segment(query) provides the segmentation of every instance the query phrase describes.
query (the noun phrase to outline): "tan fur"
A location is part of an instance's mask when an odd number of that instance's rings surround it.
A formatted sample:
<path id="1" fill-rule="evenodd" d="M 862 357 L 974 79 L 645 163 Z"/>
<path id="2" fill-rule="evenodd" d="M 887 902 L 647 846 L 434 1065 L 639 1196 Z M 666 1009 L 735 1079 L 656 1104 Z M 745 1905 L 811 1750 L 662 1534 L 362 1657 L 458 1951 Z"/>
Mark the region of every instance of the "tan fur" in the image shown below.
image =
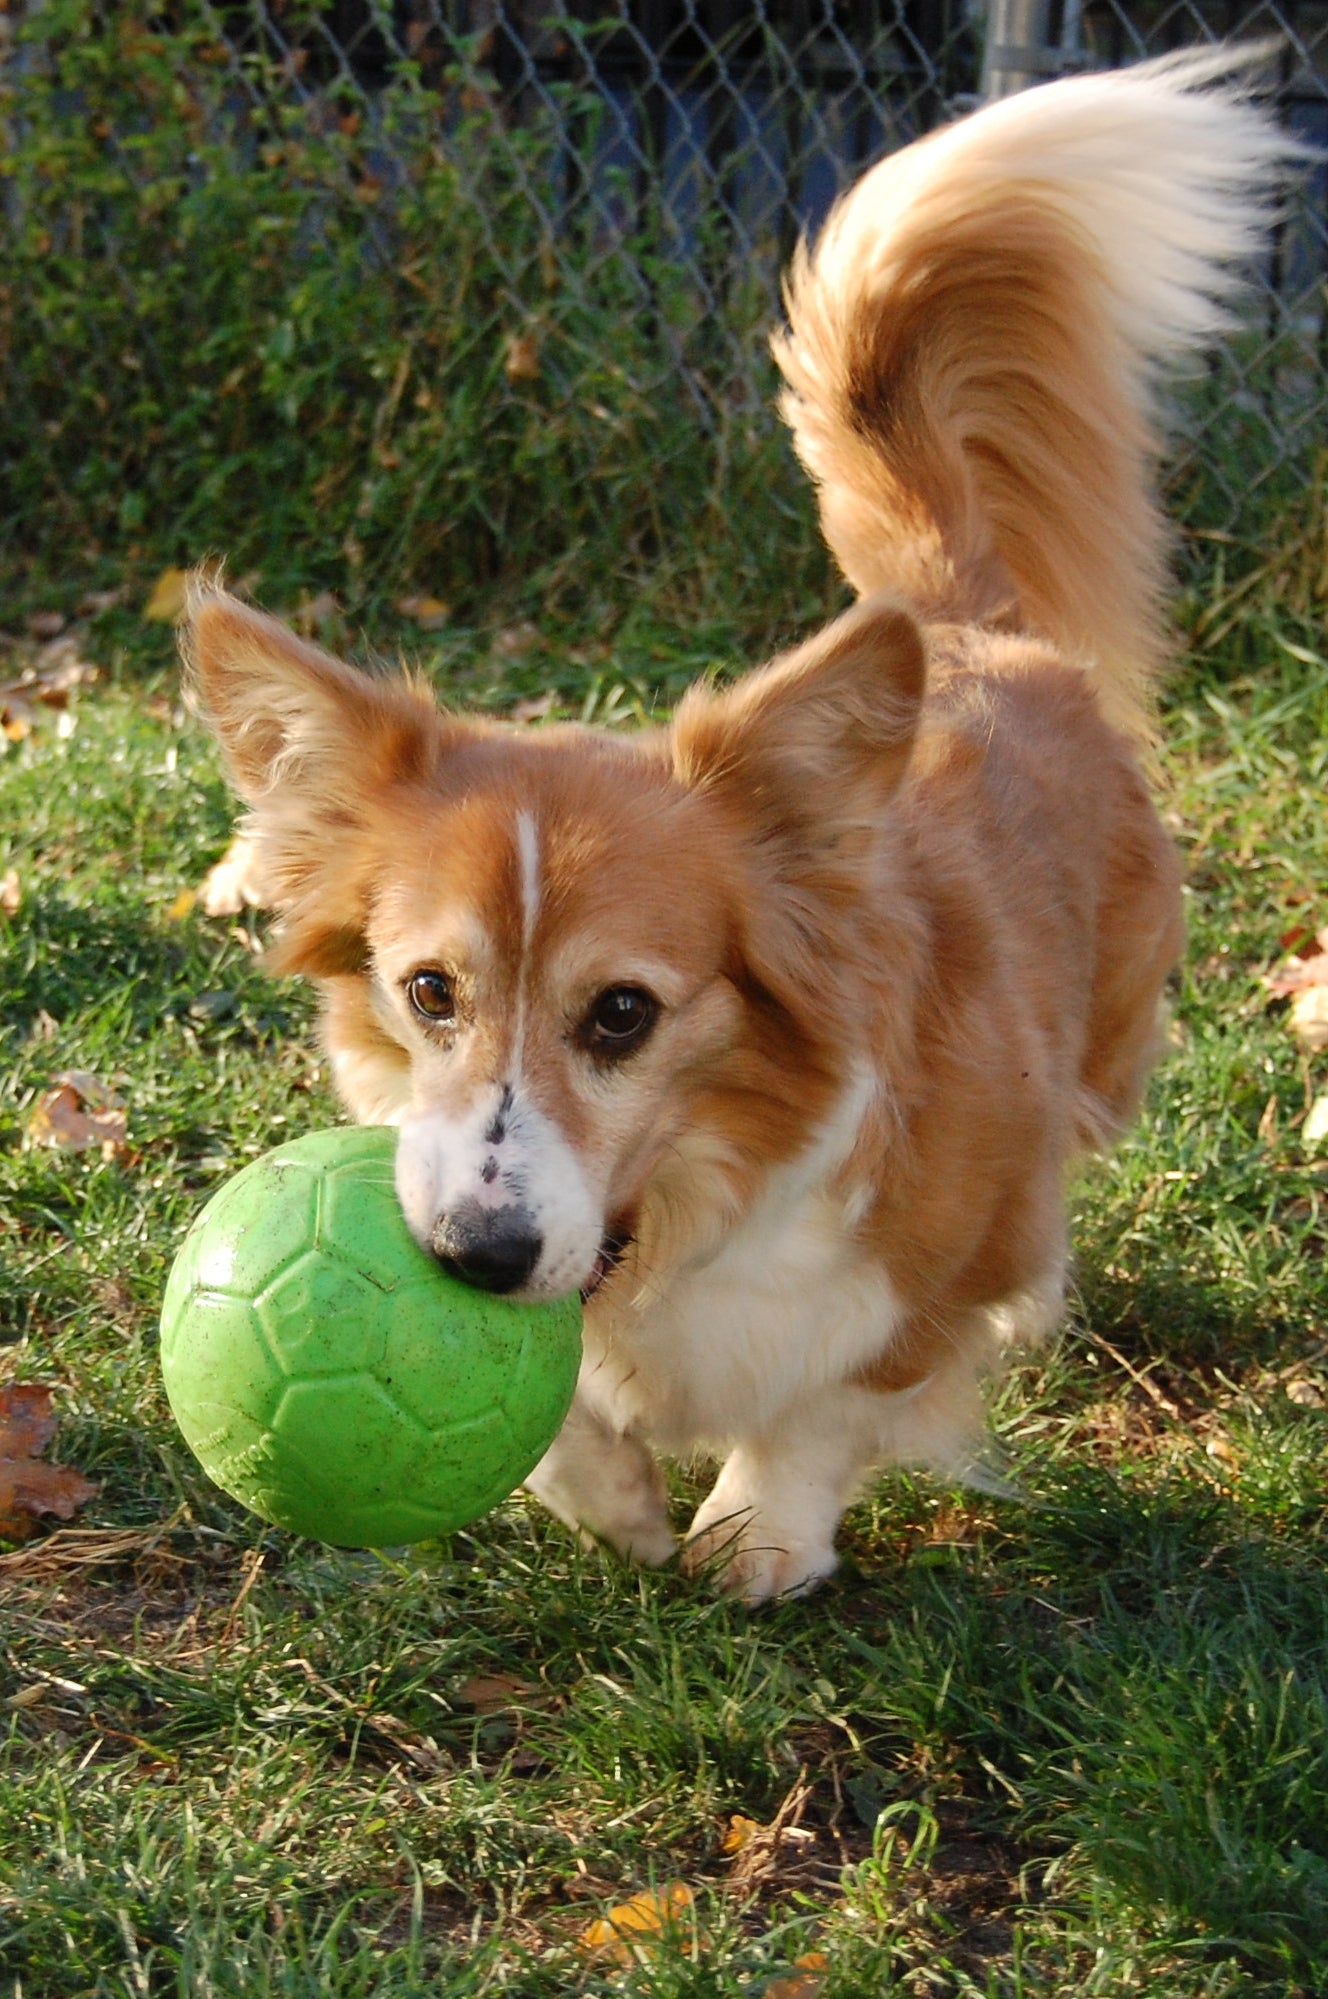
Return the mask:
<path id="1" fill-rule="evenodd" d="M 1060 85 L 877 168 L 794 272 L 781 356 L 799 448 L 818 482 L 830 542 L 865 599 L 796 651 L 725 689 L 693 689 L 667 732 L 627 740 L 567 727 L 530 733 L 440 713 L 420 687 L 358 675 L 207 584 L 195 592 L 189 652 L 283 916 L 278 962 L 320 982 L 334 1073 L 356 1116 L 401 1124 L 397 1179 L 410 1225 L 433 1248 L 458 1203 L 525 1229 L 539 1251 L 516 1296 L 586 1287 L 586 1367 L 569 1425 L 529 1482 L 557 1514 L 647 1562 L 674 1549 L 652 1446 L 729 1454 L 686 1550 L 751 1600 L 811 1584 L 833 1566 L 833 1523 L 865 1471 L 885 1458 L 963 1469 L 980 1420 L 979 1384 L 1006 1344 L 1055 1322 L 1067 1263 L 1062 1180 L 1076 1153 L 1115 1138 L 1133 1114 L 1155 1051 L 1159 995 L 1181 943 L 1178 862 L 1149 801 L 1134 749 L 1163 645 L 1164 540 L 1145 473 L 1154 443 L 1140 302 L 1153 298 L 1177 348 L 1249 221 L 1275 142 L 1233 96 L 1205 96 L 1195 142 L 1246 167 L 1194 169 L 1181 236 L 1138 245 L 1154 291 L 1113 277 L 1131 258 L 1055 150 L 1091 121 L 1133 188 L 1138 136 L 1186 119 L 1212 64 L 1094 82 L 1063 117 Z M 654 1023 L 627 1055 L 606 1056 L 593 1026 L 605 997 L 626 989 L 653 998 Z M 420 971 L 449 982 L 451 1018 L 422 1019 L 411 998 Z"/>

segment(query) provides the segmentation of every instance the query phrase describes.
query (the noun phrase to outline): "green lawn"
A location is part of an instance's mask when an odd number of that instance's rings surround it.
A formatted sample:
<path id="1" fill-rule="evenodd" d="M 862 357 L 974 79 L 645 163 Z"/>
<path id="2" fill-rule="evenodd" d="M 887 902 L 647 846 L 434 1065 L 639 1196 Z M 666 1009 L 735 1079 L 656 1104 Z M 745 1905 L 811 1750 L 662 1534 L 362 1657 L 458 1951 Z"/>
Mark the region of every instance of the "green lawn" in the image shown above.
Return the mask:
<path id="1" fill-rule="evenodd" d="M 84 643 L 109 671 L 77 696 L 72 735 L 46 720 L 0 759 L 0 878 L 15 870 L 22 900 L 0 928 L 0 1377 L 55 1383 L 63 1415 L 56 1453 L 101 1483 L 78 1528 L 0 1558 L 0 1992 L 8 1999 L 101 1995 L 368 1996 L 621 1993 L 809 1999 L 817 1973 L 791 1969 L 810 1950 L 826 1954 L 823 1999 L 885 1994 L 1310 1995 L 1328 1988 L 1328 1592 L 1323 1569 L 1328 1411 L 1327 1158 L 1306 1157 L 1298 1127 L 1328 1068 L 1304 1057 L 1259 984 L 1292 922 L 1328 922 L 1328 672 L 1308 626 L 1263 608 L 1177 683 L 1166 720 L 1165 785 L 1191 868 L 1191 953 L 1177 996 L 1176 1043 L 1136 1136 L 1077 1188 L 1078 1301 L 1059 1345 L 1009 1380 L 995 1413 L 1020 1500 L 886 1477 L 848 1518 L 841 1575 L 812 1600 L 748 1615 L 669 1574 L 640 1576 L 587 1552 L 524 1499 L 402 1564 L 322 1550 L 250 1520 L 208 1486 L 170 1425 L 154 1358 L 156 1309 L 173 1244 L 211 1186 L 275 1140 L 334 1117 L 305 993 L 266 977 L 237 927 L 172 910 L 226 841 L 230 812 L 211 745 L 178 707 L 166 640 L 119 611 L 92 622 Z M 463 634 L 418 642 L 444 684 L 498 708 L 544 687 L 623 725 L 725 651 L 725 635 L 644 631 L 614 659 Z M 24 1146 L 29 1117 L 56 1072 L 90 1069 L 128 1100 L 129 1149 L 111 1161 Z M 577 1947 L 605 1906 L 677 1881 L 695 1896 L 660 1942 L 624 1966 Z M 775 1828 L 724 1851 L 733 1814 Z"/>

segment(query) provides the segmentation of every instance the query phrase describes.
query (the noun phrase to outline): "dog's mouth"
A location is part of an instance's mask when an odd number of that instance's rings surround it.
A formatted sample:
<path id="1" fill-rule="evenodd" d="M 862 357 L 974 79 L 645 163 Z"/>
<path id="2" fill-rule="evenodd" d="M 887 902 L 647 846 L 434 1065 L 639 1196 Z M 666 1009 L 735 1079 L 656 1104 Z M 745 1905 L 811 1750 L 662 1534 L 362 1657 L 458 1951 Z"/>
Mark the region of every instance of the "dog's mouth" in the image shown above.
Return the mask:
<path id="1" fill-rule="evenodd" d="M 590 1276 L 580 1293 L 583 1304 L 595 1296 L 621 1261 L 633 1238 L 632 1228 L 625 1222 L 619 1222 L 611 1226 L 602 1239 Z"/>

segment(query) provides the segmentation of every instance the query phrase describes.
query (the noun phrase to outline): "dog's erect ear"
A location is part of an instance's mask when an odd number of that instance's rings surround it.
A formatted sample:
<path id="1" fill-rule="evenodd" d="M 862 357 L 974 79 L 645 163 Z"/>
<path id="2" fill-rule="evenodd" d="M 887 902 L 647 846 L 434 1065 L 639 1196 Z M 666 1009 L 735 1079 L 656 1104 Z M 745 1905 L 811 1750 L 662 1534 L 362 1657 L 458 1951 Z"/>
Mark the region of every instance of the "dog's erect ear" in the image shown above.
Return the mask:
<path id="1" fill-rule="evenodd" d="M 798 1016 L 833 1024 L 853 1013 L 847 1001 L 856 951 L 871 948 L 856 919 L 845 929 L 842 916 L 856 909 L 879 856 L 882 810 L 902 779 L 912 750 L 926 674 L 925 652 L 917 624 L 900 606 L 880 598 L 862 602 L 799 648 L 719 694 L 694 689 L 680 706 L 673 731 L 674 768 L 680 780 L 719 803 L 758 876 L 757 891 L 738 911 L 737 941 L 747 975 Z"/>
<path id="2" fill-rule="evenodd" d="M 321 791 L 365 777 L 367 766 L 381 777 L 384 765 L 404 776 L 416 775 L 426 741 L 437 736 L 438 713 L 428 696 L 401 679 L 373 679 L 298 638 L 284 626 L 213 586 L 192 584 L 181 646 L 207 716 L 220 741 L 234 786 L 245 802 L 257 807 L 274 794 L 315 784 Z"/>
<path id="3" fill-rule="evenodd" d="M 299 639 L 285 627 L 209 584 L 192 585 L 181 647 L 195 688 L 223 750 L 232 782 L 250 809 L 271 902 L 286 918 L 280 956 L 287 968 L 319 974 L 356 970 L 364 955 L 358 871 L 365 863 L 367 807 L 387 789 L 428 783 L 458 726 L 441 715 L 427 693 L 401 678 L 373 679 Z"/>
<path id="4" fill-rule="evenodd" d="M 881 808 L 902 777 L 911 752 L 926 675 L 923 641 L 914 619 L 894 602 L 877 598 L 861 602 L 795 650 L 718 694 L 695 688 L 680 704 L 673 730 L 675 769 L 682 782 L 720 797 L 750 826 L 778 871 L 791 874 L 821 866 L 832 852 L 847 860 L 869 840 Z"/>

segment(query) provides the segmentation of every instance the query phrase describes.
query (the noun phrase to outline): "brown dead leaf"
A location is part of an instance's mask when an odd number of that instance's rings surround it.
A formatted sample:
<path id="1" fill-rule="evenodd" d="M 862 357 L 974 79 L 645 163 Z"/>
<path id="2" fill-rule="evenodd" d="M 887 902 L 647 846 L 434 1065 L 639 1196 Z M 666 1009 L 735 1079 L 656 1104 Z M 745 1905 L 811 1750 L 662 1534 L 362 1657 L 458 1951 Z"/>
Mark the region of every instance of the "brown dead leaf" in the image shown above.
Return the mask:
<path id="1" fill-rule="evenodd" d="M 537 338 L 531 333 L 510 335 L 505 342 L 503 368 L 507 380 L 512 383 L 537 380 L 541 372 L 539 347 Z"/>
<path id="2" fill-rule="evenodd" d="M 128 1138 L 125 1100 L 89 1072 L 69 1071 L 54 1077 L 54 1087 L 42 1097 L 28 1122 L 29 1143 L 80 1152 L 98 1149 L 108 1160 L 124 1150 Z"/>
<path id="3" fill-rule="evenodd" d="M 45 645 L 31 658 L 17 678 L 0 686 L 0 714 L 33 721 L 38 706 L 63 710 L 68 707 L 70 694 L 79 686 L 97 681 L 101 670 L 82 656 L 77 641 L 71 637 Z"/>
<path id="4" fill-rule="evenodd" d="M 685 1916 L 692 1906 L 694 1898 L 691 1889 L 684 1882 L 672 1882 L 657 1890 L 644 1891 L 612 1909 L 586 1927 L 577 1943 L 583 1954 L 603 1957 L 614 1963 L 628 1965 L 636 1960 L 640 1952 L 658 1941 Z"/>
<path id="5" fill-rule="evenodd" d="M 765 1988 L 765 1999 L 814 1999 L 823 1989 L 830 1962 L 823 1951 L 810 1951 L 795 1960 L 793 1975 L 778 1978 Z"/>
<path id="6" fill-rule="evenodd" d="M 502 628 L 493 639 L 492 650 L 503 658 L 517 658 L 527 653 L 539 642 L 539 628 L 531 621 L 523 621 L 513 625 Z"/>
<path id="7" fill-rule="evenodd" d="M 54 1514 L 66 1520 L 96 1494 L 98 1487 L 72 1468 L 46 1462 L 42 1455 L 56 1431 L 51 1388 L 40 1384 L 12 1384 L 0 1389 L 0 1539 L 17 1542 L 30 1539 L 35 1534 L 40 1514 Z"/>
<path id="8" fill-rule="evenodd" d="M 1275 997 L 1286 997 L 1309 986 L 1328 984 L 1328 926 L 1312 933 L 1307 925 L 1296 925 L 1282 935 L 1279 941 L 1283 949 L 1290 953 L 1289 957 L 1264 979 L 1264 983 Z"/>
<path id="9" fill-rule="evenodd" d="M 27 629 L 31 636 L 40 640 L 50 640 L 57 636 L 64 628 L 66 620 L 63 614 L 55 610 L 44 610 L 29 615 L 26 620 Z"/>
<path id="10" fill-rule="evenodd" d="M 494 1713 L 540 1698 L 543 1691 L 538 1685 L 509 1674 L 498 1673 L 489 1675 L 476 1675 L 466 1680 L 457 1690 L 456 1699 L 483 1714 Z"/>
<path id="11" fill-rule="evenodd" d="M 22 894 L 20 879 L 16 869 L 10 868 L 0 879 L 0 914 L 7 916 L 14 916 L 21 906 Z"/>
<path id="12" fill-rule="evenodd" d="M 142 613 L 145 620 L 153 622 L 172 623 L 178 622 L 184 614 L 188 572 L 178 567 L 169 567 L 160 573 Z"/>
<path id="13" fill-rule="evenodd" d="M 424 630 L 429 631 L 441 629 L 447 624 L 451 616 L 451 608 L 446 602 L 431 595 L 411 595 L 397 600 L 395 607 L 400 615 L 410 619 Z"/>
<path id="14" fill-rule="evenodd" d="M 30 735 L 46 709 L 60 710 L 57 726 L 61 734 L 69 734 L 73 728 L 73 717 L 68 708 L 72 690 L 99 677 L 99 669 L 81 656 L 75 639 L 60 639 L 41 648 L 16 678 L 0 685 L 0 751 L 9 742 L 21 742 Z"/>

